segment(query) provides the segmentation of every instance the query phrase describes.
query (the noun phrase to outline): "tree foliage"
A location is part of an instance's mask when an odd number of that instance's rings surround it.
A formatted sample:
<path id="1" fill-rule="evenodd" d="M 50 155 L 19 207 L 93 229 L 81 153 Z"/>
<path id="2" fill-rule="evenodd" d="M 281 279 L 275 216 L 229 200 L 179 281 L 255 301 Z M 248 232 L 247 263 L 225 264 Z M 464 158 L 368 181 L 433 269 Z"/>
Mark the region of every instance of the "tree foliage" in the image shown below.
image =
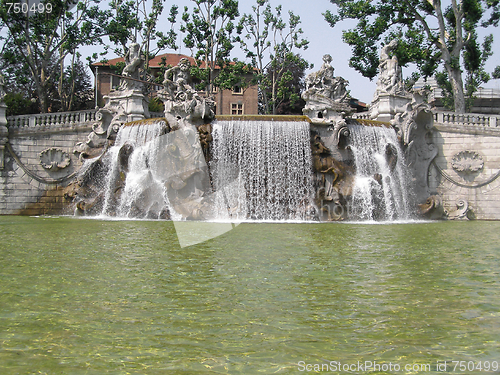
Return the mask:
<path id="1" fill-rule="evenodd" d="M 238 1 L 234 0 L 191 0 L 194 4 L 192 11 L 186 6 L 182 15 L 182 24 L 180 30 L 186 34 L 183 40 L 186 47 L 192 50 L 196 59 L 205 64 L 202 68 L 205 72 L 207 92 L 211 92 L 211 86 L 223 84 L 222 79 L 214 80 L 214 73 L 217 67 L 227 71 L 231 69 L 230 60 L 230 54 L 233 48 L 232 37 L 235 30 L 234 20 L 239 16 Z"/>
<path id="2" fill-rule="evenodd" d="M 489 81 L 490 75 L 484 71 L 484 63 L 491 54 L 492 35 L 486 36 L 483 44 L 478 41 L 477 29 L 482 27 L 497 26 L 500 19 L 500 9 L 499 0 L 453 0 L 447 5 L 438 0 L 329 0 L 338 7 L 336 15 L 329 11 L 324 14 L 327 21 L 333 27 L 339 22 L 346 19 L 358 20 L 356 28 L 343 31 L 343 40 L 352 47 L 352 56 L 349 65 L 371 79 L 377 74 L 379 46 L 397 38 L 399 42 L 395 53 L 401 65 L 405 66 L 409 63 L 415 63 L 421 75 L 425 77 L 433 76 L 441 66 L 443 70 L 437 80 L 445 85 L 444 89 L 447 103 L 452 104 L 456 112 L 465 112 L 467 105 L 466 97 L 470 101 L 481 83 Z M 463 70 L 466 76 L 465 85 L 462 75 Z"/>
<path id="3" fill-rule="evenodd" d="M 29 114 L 38 113 L 38 106 L 32 101 L 20 92 L 11 92 L 6 94 L 3 100 L 6 106 L 6 116 L 23 115 Z"/>
<path id="4" fill-rule="evenodd" d="M 261 93 L 263 103 L 268 103 L 268 108 L 263 107 L 264 113 L 281 114 L 297 114 L 301 115 L 305 103 L 301 98 L 301 93 L 305 87 L 305 70 L 310 66 L 308 62 L 299 55 L 292 52 L 288 52 L 273 59 L 271 64 L 266 68 L 262 85 L 263 89 Z"/>
<path id="5" fill-rule="evenodd" d="M 170 28 L 166 33 L 157 29 L 158 23 L 162 18 L 164 10 L 164 0 L 111 0 L 110 5 L 113 15 L 106 27 L 106 32 L 111 42 L 121 47 L 115 50 L 116 55 L 123 56 L 127 53 L 129 42 L 133 40 L 141 44 L 141 49 L 146 55 L 145 64 L 160 51 L 166 48 L 177 49 L 176 42 L 177 35 L 173 28 L 178 12 L 178 6 L 174 5 L 171 8 L 167 19 L 170 24 Z M 156 47 L 152 46 L 153 41 L 156 42 Z"/>
<path id="6" fill-rule="evenodd" d="M 108 18 L 105 11 L 101 11 L 98 6 L 99 0 L 65 0 L 42 0 L 44 12 L 22 12 L 17 13 L 10 8 L 7 0 L 0 0 L 0 27 L 6 31 L 6 36 L 3 41 L 2 58 L 6 64 L 22 61 L 22 70 L 28 73 L 34 87 L 35 95 L 39 103 L 41 112 L 47 112 L 51 103 L 49 99 L 56 81 L 64 71 L 64 61 L 69 54 L 73 54 L 79 46 L 97 44 L 102 42 L 101 38 L 105 33 L 103 25 L 106 25 Z"/>
<path id="7" fill-rule="evenodd" d="M 86 67 L 81 60 L 79 52 L 72 55 L 71 64 L 67 66 L 59 80 L 60 84 L 58 88 L 58 93 L 59 109 L 63 111 L 68 111 L 89 109 L 89 105 L 92 101 L 94 94 L 92 89 L 91 80 L 86 70 Z"/>
<path id="8" fill-rule="evenodd" d="M 80 54 L 77 53 L 72 56 L 71 62 L 65 68 L 62 73 L 55 57 L 48 62 L 47 68 L 50 78 L 46 85 L 46 96 L 48 103 L 48 111 L 52 112 L 61 111 L 68 111 L 84 109 L 88 109 L 89 104 L 92 100 L 94 94 L 91 88 L 91 81 L 86 66 L 82 63 Z M 36 86 L 31 78 L 29 68 L 22 59 L 7 60 L 0 58 L 0 68 L 4 75 L 6 84 L 6 91 L 11 94 L 6 102 L 9 101 L 8 107 L 10 115 L 18 114 L 37 113 L 41 112 L 40 103 L 37 99 L 37 95 Z"/>
<path id="9" fill-rule="evenodd" d="M 500 79 L 500 66 L 497 66 L 492 74 L 492 78 L 495 79 Z"/>
<path id="10" fill-rule="evenodd" d="M 237 31 L 239 35 L 238 40 L 247 57 L 256 69 L 256 80 L 259 86 L 260 107 L 262 112 L 276 114 L 281 105 L 283 109 L 283 103 L 287 102 L 292 106 L 300 100 L 300 89 L 305 69 L 309 68 L 309 63 L 299 55 L 295 53 L 296 50 L 307 49 L 308 41 L 302 37 L 303 32 L 300 26 L 300 17 L 290 11 L 288 21 L 284 20 L 282 16 L 282 7 L 278 6 L 273 10 L 268 0 L 258 0 L 252 8 L 253 12 L 242 16 L 238 25 Z"/>

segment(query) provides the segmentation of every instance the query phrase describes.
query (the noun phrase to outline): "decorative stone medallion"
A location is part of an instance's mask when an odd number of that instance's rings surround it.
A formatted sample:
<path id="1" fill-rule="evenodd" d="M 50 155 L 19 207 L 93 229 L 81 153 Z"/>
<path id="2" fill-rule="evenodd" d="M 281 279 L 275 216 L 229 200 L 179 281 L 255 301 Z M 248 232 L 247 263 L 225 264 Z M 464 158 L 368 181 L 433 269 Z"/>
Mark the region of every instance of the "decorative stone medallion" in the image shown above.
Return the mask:
<path id="1" fill-rule="evenodd" d="M 44 168 L 51 171 L 57 171 L 65 168 L 70 165 L 71 160 L 68 154 L 61 149 L 53 147 L 46 149 L 39 154 L 40 162 L 43 167 Z"/>
<path id="2" fill-rule="evenodd" d="M 461 151 L 453 156 L 452 161 L 452 166 L 455 171 L 460 172 L 466 174 L 470 174 L 478 172 L 482 170 L 484 165 L 483 159 L 477 152 L 471 151 Z"/>

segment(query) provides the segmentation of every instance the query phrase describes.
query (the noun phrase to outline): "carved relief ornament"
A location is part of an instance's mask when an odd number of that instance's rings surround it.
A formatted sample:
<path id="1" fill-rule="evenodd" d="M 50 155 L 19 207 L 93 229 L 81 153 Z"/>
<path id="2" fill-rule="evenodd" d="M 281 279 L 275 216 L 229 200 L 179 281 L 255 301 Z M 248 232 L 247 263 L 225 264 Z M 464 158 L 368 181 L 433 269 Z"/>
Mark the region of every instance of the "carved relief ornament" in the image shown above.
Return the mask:
<path id="1" fill-rule="evenodd" d="M 484 166 L 484 162 L 481 156 L 477 152 L 471 151 L 465 150 L 467 151 L 462 151 L 454 155 L 452 159 L 452 166 L 454 170 L 460 173 L 469 174 L 475 173 L 481 171 Z"/>
<path id="2" fill-rule="evenodd" d="M 69 155 L 61 149 L 53 147 L 54 148 L 49 148 L 44 150 L 39 154 L 40 162 L 43 168 L 52 171 L 57 171 L 65 168 L 69 166 L 71 162 Z"/>

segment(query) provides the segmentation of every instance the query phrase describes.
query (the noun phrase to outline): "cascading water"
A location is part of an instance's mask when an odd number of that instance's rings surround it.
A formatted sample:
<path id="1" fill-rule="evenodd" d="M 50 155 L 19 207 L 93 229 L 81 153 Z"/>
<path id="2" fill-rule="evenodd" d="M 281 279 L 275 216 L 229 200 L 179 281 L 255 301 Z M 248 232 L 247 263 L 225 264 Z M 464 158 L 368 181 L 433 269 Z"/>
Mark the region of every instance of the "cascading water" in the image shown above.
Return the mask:
<path id="1" fill-rule="evenodd" d="M 156 174 L 158 160 L 157 156 L 160 143 L 160 135 L 164 134 L 166 125 L 164 121 L 124 126 L 119 131 L 114 146 L 110 148 L 104 161 L 108 166 L 108 171 L 105 181 L 105 191 L 102 215 L 106 216 L 159 218 L 166 215 L 169 209 L 165 191 L 165 186 Z"/>
<path id="2" fill-rule="evenodd" d="M 213 185 L 216 191 L 224 191 L 223 197 L 219 198 L 217 211 L 226 215 L 228 207 L 232 219 L 239 220 L 253 219 L 258 220 L 305 220 L 309 218 L 308 212 L 313 194 L 309 122 L 289 122 L 253 120 L 255 121 L 217 121 L 213 127 L 213 141 L 212 160 L 210 166 Z M 226 218 L 219 215 L 220 220 Z"/>
<path id="3" fill-rule="evenodd" d="M 410 190 L 406 184 L 409 180 L 404 164 L 404 155 L 399 145 L 395 131 L 391 128 L 376 126 L 350 125 L 349 147 L 353 154 L 356 171 L 354 188 L 352 194 L 352 199 L 349 205 L 349 218 L 357 220 L 406 220 L 411 219 L 410 200 Z"/>

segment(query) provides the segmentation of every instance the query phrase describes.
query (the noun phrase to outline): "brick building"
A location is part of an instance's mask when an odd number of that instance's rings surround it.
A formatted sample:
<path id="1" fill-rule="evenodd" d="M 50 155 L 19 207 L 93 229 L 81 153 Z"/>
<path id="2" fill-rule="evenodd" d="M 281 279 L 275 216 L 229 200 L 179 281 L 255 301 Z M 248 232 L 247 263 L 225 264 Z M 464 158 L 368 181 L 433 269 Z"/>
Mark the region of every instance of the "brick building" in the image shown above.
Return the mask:
<path id="1" fill-rule="evenodd" d="M 231 90 L 220 90 L 215 88 L 212 94 L 216 103 L 216 115 L 254 115 L 258 114 L 258 91 L 257 86 L 251 86 L 244 89 L 236 86 Z M 102 98 L 109 93 L 111 89 L 116 88 L 120 82 L 120 76 L 112 75 L 113 71 L 110 67 L 124 61 L 124 57 L 120 57 L 109 60 L 105 63 L 101 62 L 95 63 L 90 66 L 95 78 L 98 98 L 102 101 Z M 191 66 L 196 64 L 194 58 L 180 54 L 167 53 L 159 55 L 149 61 L 149 66 L 155 76 L 162 75 L 161 69 L 162 59 L 163 57 L 167 66 L 176 66 L 182 58 L 186 58 L 191 62 Z M 163 87 L 159 85 L 153 86 L 152 91 L 158 91 Z"/>

